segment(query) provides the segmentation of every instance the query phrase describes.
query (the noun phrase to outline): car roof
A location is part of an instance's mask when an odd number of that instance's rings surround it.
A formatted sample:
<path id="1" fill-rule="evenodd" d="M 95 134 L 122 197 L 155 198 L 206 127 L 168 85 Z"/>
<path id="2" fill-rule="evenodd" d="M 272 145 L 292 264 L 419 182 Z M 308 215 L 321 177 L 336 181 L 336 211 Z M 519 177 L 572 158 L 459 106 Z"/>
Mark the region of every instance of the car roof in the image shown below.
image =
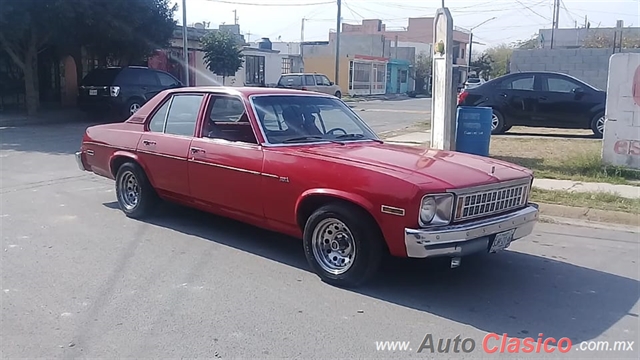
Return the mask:
<path id="1" fill-rule="evenodd" d="M 306 96 L 332 97 L 333 96 L 321 93 L 303 91 L 294 89 L 278 88 L 252 87 L 236 87 L 214 86 L 198 86 L 194 87 L 184 87 L 167 90 L 170 93 L 204 92 L 213 93 L 233 95 L 247 97 L 255 95 L 283 95 Z"/>

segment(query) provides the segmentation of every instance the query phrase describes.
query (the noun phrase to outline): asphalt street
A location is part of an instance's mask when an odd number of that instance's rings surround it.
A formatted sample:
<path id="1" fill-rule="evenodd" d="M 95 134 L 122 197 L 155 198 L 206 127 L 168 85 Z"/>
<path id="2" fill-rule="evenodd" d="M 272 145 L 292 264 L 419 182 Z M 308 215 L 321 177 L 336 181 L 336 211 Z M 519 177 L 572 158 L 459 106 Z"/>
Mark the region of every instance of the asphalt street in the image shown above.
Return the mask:
<path id="1" fill-rule="evenodd" d="M 431 98 L 408 98 L 410 99 L 392 100 L 379 100 L 349 103 L 353 108 L 376 132 L 381 133 L 400 129 L 414 125 L 417 123 L 423 123 L 430 120 Z"/>
<path id="2" fill-rule="evenodd" d="M 446 262 L 394 260 L 386 263 L 376 280 L 362 289 L 344 290 L 324 284 L 309 270 L 299 241 L 197 211 L 166 204 L 148 221 L 129 220 L 117 209 L 112 182 L 78 170 L 72 155 L 79 145 L 84 124 L 0 128 L 1 207 L 0 212 L 2 242 L 0 264 L 2 287 L 1 354 L 3 358 L 282 358 L 313 359 L 346 358 L 486 358 L 481 341 L 487 333 L 507 334 L 518 339 L 538 336 L 570 339 L 575 348 L 567 354 L 504 354 L 513 358 L 638 358 L 639 339 L 639 237 L 637 233 L 540 223 L 532 235 L 517 242 L 503 253 L 464 259 L 460 268 L 449 269 Z M 427 333 L 435 340 L 456 337 L 473 339 L 476 348 L 470 353 L 433 354 L 428 351 L 416 352 Z M 581 341 L 634 341 L 633 351 L 583 352 L 575 349 Z M 410 341 L 409 351 L 376 351 L 376 341 Z"/>

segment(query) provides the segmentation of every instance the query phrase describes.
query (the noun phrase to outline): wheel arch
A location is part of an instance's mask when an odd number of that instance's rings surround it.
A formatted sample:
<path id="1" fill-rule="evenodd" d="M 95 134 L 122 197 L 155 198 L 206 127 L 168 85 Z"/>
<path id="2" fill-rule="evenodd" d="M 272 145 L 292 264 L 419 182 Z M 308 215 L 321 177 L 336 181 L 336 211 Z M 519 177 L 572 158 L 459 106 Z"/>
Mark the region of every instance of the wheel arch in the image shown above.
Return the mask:
<path id="1" fill-rule="evenodd" d="M 122 151 L 117 151 L 112 154 L 109 160 L 109 171 L 115 180 L 118 170 L 124 163 L 128 162 L 132 162 L 138 165 L 142 168 L 150 182 L 151 182 L 153 187 L 153 181 L 145 165 L 138 156 L 134 153 L 128 151 L 124 151 L 120 150 Z"/>
<path id="2" fill-rule="evenodd" d="M 312 189 L 304 192 L 298 199 L 295 206 L 295 211 L 296 223 L 301 230 L 304 230 L 307 219 L 312 215 L 314 211 L 323 206 L 332 203 L 342 203 L 359 208 L 374 223 L 379 234 L 384 239 L 385 251 L 390 252 L 382 231 L 379 221 L 374 215 L 374 205 L 367 199 L 359 195 L 339 190 L 329 189 Z"/>

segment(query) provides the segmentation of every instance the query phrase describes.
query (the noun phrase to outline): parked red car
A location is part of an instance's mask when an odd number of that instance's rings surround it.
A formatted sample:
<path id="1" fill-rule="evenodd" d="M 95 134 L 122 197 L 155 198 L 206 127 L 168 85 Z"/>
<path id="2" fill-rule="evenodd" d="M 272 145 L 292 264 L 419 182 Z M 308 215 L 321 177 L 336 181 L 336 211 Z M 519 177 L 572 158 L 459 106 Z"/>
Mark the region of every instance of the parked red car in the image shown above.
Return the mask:
<path id="1" fill-rule="evenodd" d="M 283 89 L 253 88 L 198 87 L 167 90 L 152 99 L 124 123 L 93 126 L 87 129 L 76 157 L 80 169 L 115 180 L 117 201 L 126 216 L 137 218 L 150 215 L 158 198 L 175 202 L 303 239 L 305 253 L 311 267 L 324 281 L 341 286 L 357 286 L 372 276 L 386 253 L 398 257 L 426 258 L 439 256 L 452 257 L 452 266 L 458 266 L 461 256 L 481 252 L 496 252 L 507 248 L 512 241 L 530 234 L 538 217 L 538 206 L 528 202 L 533 176 L 528 169 L 493 159 L 460 153 L 386 144 L 340 99 L 324 94 Z"/>

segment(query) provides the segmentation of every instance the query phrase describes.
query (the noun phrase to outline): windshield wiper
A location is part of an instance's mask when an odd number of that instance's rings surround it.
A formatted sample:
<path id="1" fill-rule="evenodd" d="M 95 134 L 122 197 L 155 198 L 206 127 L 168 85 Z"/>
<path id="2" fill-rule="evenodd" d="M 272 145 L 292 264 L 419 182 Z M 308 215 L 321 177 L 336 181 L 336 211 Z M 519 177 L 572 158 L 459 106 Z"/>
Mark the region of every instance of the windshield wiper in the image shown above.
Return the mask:
<path id="1" fill-rule="evenodd" d="M 336 135 L 336 139 L 342 139 L 340 140 L 350 139 L 362 139 L 369 140 L 381 143 L 385 143 L 381 140 L 372 138 L 366 138 L 364 134 L 345 134 L 337 136 Z"/>
<path id="2" fill-rule="evenodd" d="M 324 138 L 320 136 L 302 136 L 298 137 L 295 137 L 286 139 L 281 142 L 286 143 L 292 143 L 310 141 L 318 140 L 321 141 L 325 141 L 339 144 L 344 145 L 344 143 L 342 142 Z"/>

